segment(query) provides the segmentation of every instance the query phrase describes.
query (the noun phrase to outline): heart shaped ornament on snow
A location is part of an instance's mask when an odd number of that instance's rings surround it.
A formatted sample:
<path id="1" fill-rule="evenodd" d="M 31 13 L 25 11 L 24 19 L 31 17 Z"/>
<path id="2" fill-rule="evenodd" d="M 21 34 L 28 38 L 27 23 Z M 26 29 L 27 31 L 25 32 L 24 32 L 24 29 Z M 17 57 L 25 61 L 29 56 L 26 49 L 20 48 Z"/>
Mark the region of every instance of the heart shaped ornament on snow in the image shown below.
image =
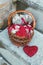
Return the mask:
<path id="1" fill-rule="evenodd" d="M 28 46 L 28 45 L 23 48 L 23 49 L 26 54 L 31 57 L 35 55 L 38 50 L 38 47 L 36 46 Z"/>

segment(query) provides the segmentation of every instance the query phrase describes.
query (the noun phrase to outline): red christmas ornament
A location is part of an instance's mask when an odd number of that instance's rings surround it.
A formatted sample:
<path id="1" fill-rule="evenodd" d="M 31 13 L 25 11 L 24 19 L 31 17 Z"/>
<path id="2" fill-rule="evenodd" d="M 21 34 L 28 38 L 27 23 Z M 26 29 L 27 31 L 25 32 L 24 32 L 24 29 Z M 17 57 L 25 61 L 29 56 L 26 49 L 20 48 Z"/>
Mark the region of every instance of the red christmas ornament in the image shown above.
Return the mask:
<path id="1" fill-rule="evenodd" d="M 22 37 L 26 37 L 27 34 L 25 29 L 24 26 L 20 26 L 20 28 L 18 32 L 16 32 L 16 35 Z"/>

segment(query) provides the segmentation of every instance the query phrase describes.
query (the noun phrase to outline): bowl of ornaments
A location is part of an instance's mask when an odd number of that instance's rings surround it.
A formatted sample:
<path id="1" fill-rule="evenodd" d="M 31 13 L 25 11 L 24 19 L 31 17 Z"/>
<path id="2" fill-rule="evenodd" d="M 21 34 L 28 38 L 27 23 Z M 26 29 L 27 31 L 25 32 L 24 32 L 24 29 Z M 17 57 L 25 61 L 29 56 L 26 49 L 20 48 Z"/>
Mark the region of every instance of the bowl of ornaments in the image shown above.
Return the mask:
<path id="1" fill-rule="evenodd" d="M 31 12 L 24 10 L 20 10 L 13 12 L 9 15 L 8 20 L 8 33 L 9 37 L 13 44 L 15 44 L 17 46 L 24 46 L 31 41 L 32 38 L 34 34 L 34 29 L 36 24 L 35 19 Z"/>

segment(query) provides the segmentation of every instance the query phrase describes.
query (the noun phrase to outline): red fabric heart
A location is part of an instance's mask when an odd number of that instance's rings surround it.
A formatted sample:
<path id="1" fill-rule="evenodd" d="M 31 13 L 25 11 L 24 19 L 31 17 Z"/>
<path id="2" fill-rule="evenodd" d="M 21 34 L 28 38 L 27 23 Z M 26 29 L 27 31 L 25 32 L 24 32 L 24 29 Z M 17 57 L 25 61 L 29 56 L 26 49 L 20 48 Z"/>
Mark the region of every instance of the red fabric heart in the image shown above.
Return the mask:
<path id="1" fill-rule="evenodd" d="M 36 54 L 37 50 L 38 52 L 38 47 L 36 46 L 28 46 L 28 45 L 23 48 L 23 49 L 26 54 L 31 57 Z"/>

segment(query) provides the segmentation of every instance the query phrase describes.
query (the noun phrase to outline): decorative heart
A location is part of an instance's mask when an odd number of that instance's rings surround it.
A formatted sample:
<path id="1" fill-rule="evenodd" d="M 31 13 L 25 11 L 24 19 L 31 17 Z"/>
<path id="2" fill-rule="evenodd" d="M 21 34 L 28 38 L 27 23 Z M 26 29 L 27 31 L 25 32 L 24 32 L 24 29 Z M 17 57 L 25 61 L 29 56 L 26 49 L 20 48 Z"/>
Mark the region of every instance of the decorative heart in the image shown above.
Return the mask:
<path id="1" fill-rule="evenodd" d="M 23 49 L 26 54 L 31 57 L 36 54 L 37 50 L 38 52 L 38 47 L 36 46 L 28 46 L 28 45 L 23 48 Z"/>

